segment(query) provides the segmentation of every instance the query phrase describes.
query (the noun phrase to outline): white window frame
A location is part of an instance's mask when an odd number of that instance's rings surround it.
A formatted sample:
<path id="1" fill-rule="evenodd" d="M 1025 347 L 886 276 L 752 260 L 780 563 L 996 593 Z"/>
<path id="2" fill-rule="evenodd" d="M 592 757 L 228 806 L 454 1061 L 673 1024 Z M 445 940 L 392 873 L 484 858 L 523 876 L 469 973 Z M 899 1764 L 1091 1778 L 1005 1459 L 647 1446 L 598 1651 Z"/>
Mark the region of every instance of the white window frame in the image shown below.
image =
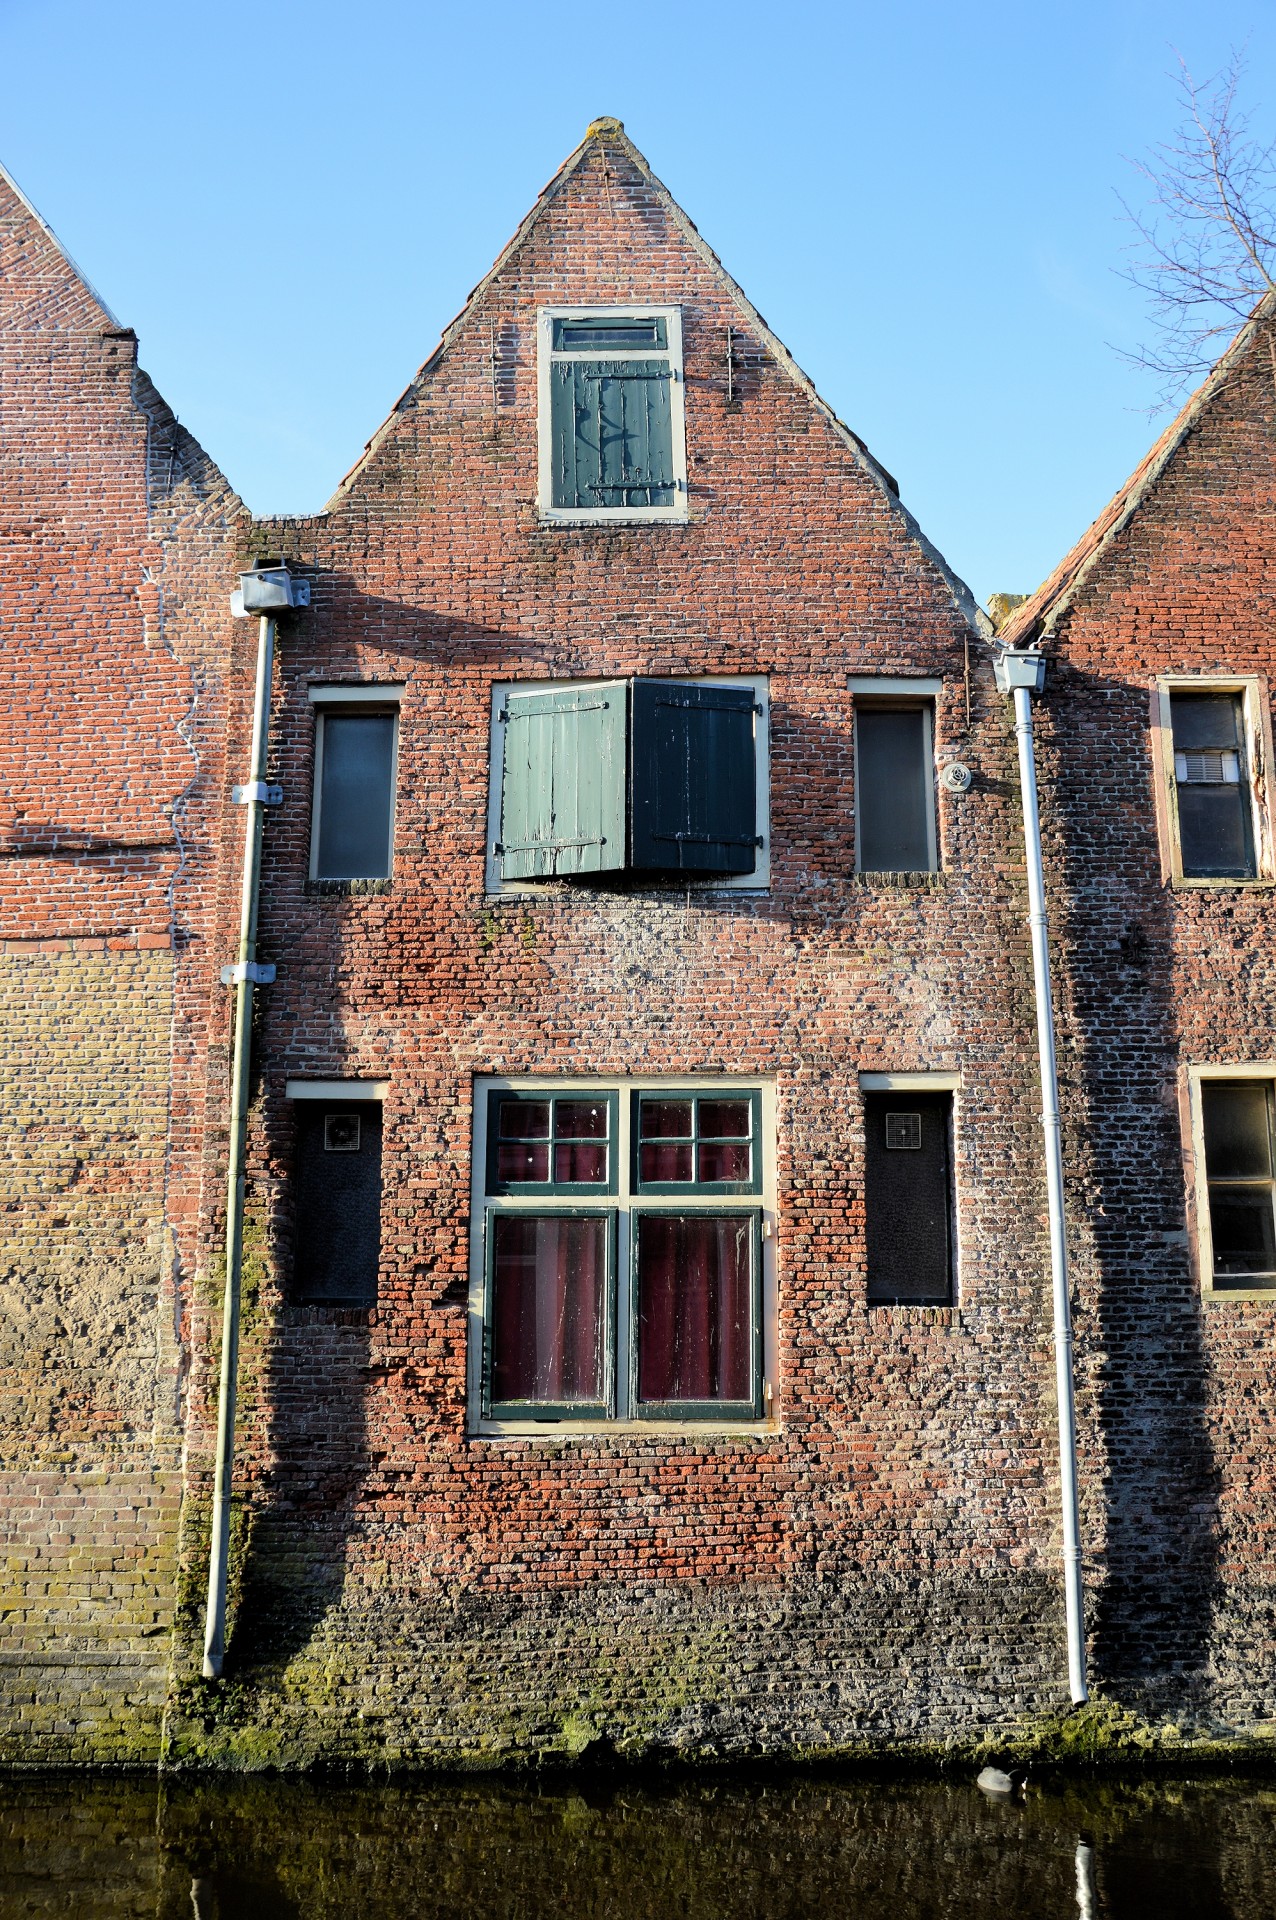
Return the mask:
<path id="1" fill-rule="evenodd" d="M 861 854 L 861 801 L 858 720 L 861 709 L 918 710 L 924 715 L 925 757 L 930 773 L 927 837 L 928 867 L 916 871 L 934 875 L 941 870 L 938 825 L 938 774 L 936 756 L 937 709 L 944 682 L 937 677 L 855 676 L 848 681 L 852 702 L 855 826 L 855 873 L 873 874 L 884 870 L 863 865 Z"/>
<path id="2" fill-rule="evenodd" d="M 1184 1124 L 1189 1243 L 1193 1251 L 1200 1292 L 1204 1302 L 1262 1301 L 1276 1307 L 1276 1288 L 1240 1288 L 1215 1285 L 1213 1247 L 1204 1136 L 1202 1084 L 1211 1081 L 1260 1081 L 1276 1085 L 1276 1058 L 1253 1062 L 1192 1064 L 1186 1067 Z"/>
<path id="3" fill-rule="evenodd" d="M 475 1436 L 519 1436 L 552 1444 L 567 1438 L 627 1433 L 674 1438 L 708 1432 L 755 1437 L 773 1434 L 779 1426 L 778 1359 L 778 1284 L 776 1268 L 776 1092 L 774 1080 L 762 1075 L 700 1075 L 621 1077 L 480 1076 L 473 1082 L 472 1174 L 467 1369 L 468 1432 Z M 584 1097 L 617 1092 L 616 1191 L 598 1195 L 597 1210 L 617 1216 L 615 1329 L 616 1409 L 614 1418 L 586 1420 L 492 1420 L 483 1416 L 482 1399 L 485 1316 L 487 1218 L 494 1211 L 552 1212 L 563 1203 L 548 1194 L 490 1195 L 487 1190 L 489 1095 L 502 1091 Z M 633 1334 L 631 1289 L 624 1282 L 632 1257 L 632 1221 L 642 1211 L 670 1214 L 679 1204 L 667 1191 L 644 1195 L 633 1190 L 632 1094 L 651 1091 L 670 1099 L 697 1094 L 760 1093 L 762 1176 L 760 1192 L 749 1194 L 701 1194 L 689 1186 L 686 1201 L 688 1212 L 760 1213 L 762 1416 L 757 1418 L 634 1419 L 629 1401 Z M 572 1206 L 591 1205 L 577 1195 Z"/>
<path id="4" fill-rule="evenodd" d="M 751 689 L 758 712 L 755 716 L 755 815 L 761 840 L 753 873 L 721 876 L 701 874 L 637 877 L 638 886 L 666 891 L 672 885 L 691 887 L 698 893 L 720 890 L 766 892 L 771 885 L 770 762 L 769 740 L 770 704 L 768 675 L 666 675 L 652 674 L 616 677 L 665 678 L 692 686 Z M 485 892 L 489 895 L 543 891 L 552 881 L 531 879 L 503 879 L 496 847 L 500 839 L 505 729 L 498 718 L 508 695 L 595 690 L 617 684 L 617 679 L 508 680 L 494 683 L 491 692 L 488 801 L 485 873 Z"/>
<path id="5" fill-rule="evenodd" d="M 1159 675 L 1152 690 L 1151 723 L 1155 802 L 1162 862 L 1162 880 L 1175 889 L 1207 890 L 1270 887 L 1276 874 L 1267 772 L 1272 763 L 1272 734 L 1270 706 L 1265 679 L 1251 675 Z M 1241 695 L 1244 746 L 1257 874 L 1253 878 L 1184 875 L 1178 825 L 1177 797 L 1170 696 L 1187 693 Z"/>
<path id="6" fill-rule="evenodd" d="M 685 523 L 689 517 L 685 421 L 681 308 L 647 303 L 609 306 L 561 306 L 537 310 L 538 372 L 538 512 L 542 521 L 572 524 L 611 524 L 632 522 Z M 675 499 L 673 505 L 584 508 L 556 507 L 553 503 L 553 442 L 551 412 L 551 365 L 556 360 L 655 359 L 668 357 L 670 372 L 671 453 Z M 596 318 L 622 320 L 662 319 L 666 325 L 667 349 L 631 354 L 593 350 L 556 352 L 553 347 L 554 321 Z"/>
<path id="7" fill-rule="evenodd" d="M 308 870 L 310 881 L 357 886 L 359 881 L 337 876 L 324 876 L 317 872 L 320 834 L 324 724 L 327 713 L 355 713 L 371 708 L 391 713 L 393 721 L 390 776 L 391 782 L 390 828 L 387 874 L 370 878 L 367 884 L 384 884 L 393 878 L 397 820 L 400 713 L 405 682 L 329 684 L 308 686 L 308 701 L 315 710 L 314 747 L 311 798 L 311 825 Z"/>

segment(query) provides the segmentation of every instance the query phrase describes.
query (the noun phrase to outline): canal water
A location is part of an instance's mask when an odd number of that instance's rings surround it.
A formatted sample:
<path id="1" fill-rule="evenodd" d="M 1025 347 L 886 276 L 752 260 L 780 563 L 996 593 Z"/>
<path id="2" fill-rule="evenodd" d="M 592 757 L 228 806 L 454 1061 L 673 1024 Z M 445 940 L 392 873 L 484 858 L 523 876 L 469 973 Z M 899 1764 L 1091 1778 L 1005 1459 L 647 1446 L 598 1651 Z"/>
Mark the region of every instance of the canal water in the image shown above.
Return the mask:
<path id="1" fill-rule="evenodd" d="M 972 1784 L 804 1777 L 637 1780 L 614 1775 L 531 1786 L 475 1782 L 353 1786 L 261 1779 L 204 1785 L 30 1775 L 0 1779 L 0 1917 L 72 1915 L 78 1920 L 423 1920 L 792 1920 L 1168 1920 L 1273 1920 L 1276 1910 L 1276 1785 L 1231 1779 L 1031 1788 L 1021 1800 L 991 1801 Z"/>

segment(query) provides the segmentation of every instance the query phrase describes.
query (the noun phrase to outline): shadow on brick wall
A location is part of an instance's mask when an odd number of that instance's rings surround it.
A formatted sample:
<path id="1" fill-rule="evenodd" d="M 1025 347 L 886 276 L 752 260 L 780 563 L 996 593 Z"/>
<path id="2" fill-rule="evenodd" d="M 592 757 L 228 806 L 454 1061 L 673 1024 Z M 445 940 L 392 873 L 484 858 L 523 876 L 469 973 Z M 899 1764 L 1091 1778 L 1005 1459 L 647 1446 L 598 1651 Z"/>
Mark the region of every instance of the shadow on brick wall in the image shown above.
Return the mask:
<path id="1" fill-rule="evenodd" d="M 1145 1711 L 1209 1715 L 1211 1704 L 1211 1628 L 1219 1591 L 1219 1478 L 1206 1421 L 1209 1384 L 1199 1294 L 1186 1252 L 1184 1170 L 1176 1094 L 1178 1024 L 1172 986 L 1173 898 L 1162 884 L 1149 784 L 1147 689 L 1085 676 L 1060 665 L 1044 713 L 1069 740 L 1060 765 L 1048 736 L 1042 741 L 1048 872 L 1064 878 L 1064 898 L 1051 900 L 1077 1359 L 1080 1471 L 1093 1681 Z"/>

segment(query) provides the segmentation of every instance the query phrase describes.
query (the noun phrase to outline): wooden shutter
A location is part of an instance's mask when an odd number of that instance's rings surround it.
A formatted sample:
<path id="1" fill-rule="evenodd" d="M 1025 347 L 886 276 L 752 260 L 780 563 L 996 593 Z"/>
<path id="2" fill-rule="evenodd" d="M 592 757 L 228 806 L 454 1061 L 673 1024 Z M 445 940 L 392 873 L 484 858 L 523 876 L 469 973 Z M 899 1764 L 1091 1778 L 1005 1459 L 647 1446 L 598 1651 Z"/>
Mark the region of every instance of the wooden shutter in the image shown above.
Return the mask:
<path id="1" fill-rule="evenodd" d="M 554 361 L 551 371 L 551 417 L 553 452 L 553 506 L 586 509 L 670 505 L 674 503 L 670 369 L 668 361 L 627 359 L 614 361 Z"/>
<path id="2" fill-rule="evenodd" d="M 755 698 L 753 689 L 699 686 L 677 681 L 634 680 L 631 701 L 631 756 L 632 778 L 631 831 L 632 865 L 638 869 L 748 875 L 755 870 L 759 843 L 756 804 Z"/>
<path id="3" fill-rule="evenodd" d="M 952 1195 L 949 1150 L 952 1097 L 947 1093 L 904 1090 L 864 1094 L 866 1152 L 865 1179 L 868 1298 L 870 1302 L 948 1304 L 952 1297 L 951 1219 Z"/>
<path id="4" fill-rule="evenodd" d="M 600 688 L 508 694 L 499 723 L 502 735 L 502 789 L 500 836 L 497 847 L 503 879 L 538 879 L 617 870 L 625 864 L 626 682 L 614 682 Z"/>

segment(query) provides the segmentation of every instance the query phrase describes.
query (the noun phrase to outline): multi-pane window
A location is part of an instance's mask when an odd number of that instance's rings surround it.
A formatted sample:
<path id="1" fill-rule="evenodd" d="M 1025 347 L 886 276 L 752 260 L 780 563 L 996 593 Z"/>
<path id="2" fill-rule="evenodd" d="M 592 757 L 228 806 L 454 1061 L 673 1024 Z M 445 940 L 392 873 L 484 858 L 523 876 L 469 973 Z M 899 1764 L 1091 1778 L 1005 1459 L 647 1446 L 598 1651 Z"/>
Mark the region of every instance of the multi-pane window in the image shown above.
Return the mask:
<path id="1" fill-rule="evenodd" d="M 953 1296 L 953 1203 L 951 1161 L 952 1094 L 948 1092 L 904 1087 L 864 1093 L 867 1292 L 870 1303 L 949 1305 Z"/>
<path id="2" fill-rule="evenodd" d="M 933 757 L 933 706 L 931 702 L 864 699 L 855 697 L 856 866 L 862 872 L 931 872 L 937 867 Z"/>
<path id="3" fill-rule="evenodd" d="M 1276 1089 L 1269 1079 L 1228 1080 L 1204 1080 L 1200 1087 L 1212 1262 L 1212 1285 L 1215 1290 L 1276 1288 Z"/>
<path id="4" fill-rule="evenodd" d="M 762 677 L 714 681 L 639 678 L 588 683 L 497 686 L 494 697 L 488 888 L 553 879 L 583 880 L 626 874 L 658 881 L 662 876 L 759 886 L 767 884 L 767 683 Z"/>
<path id="5" fill-rule="evenodd" d="M 540 317 L 541 511 L 546 517 L 582 520 L 686 518 L 686 481 L 681 384 L 681 334 L 678 308 L 574 309 L 542 312 Z"/>
<path id="6" fill-rule="evenodd" d="M 397 701 L 375 688 L 342 689 L 326 688 L 310 691 L 316 707 L 315 779 L 312 810 L 311 877 L 316 880 L 372 880 L 389 878 L 391 872 L 397 739 Z"/>
<path id="7" fill-rule="evenodd" d="M 1241 692 L 1222 690 L 1190 691 L 1173 688 L 1169 698 L 1173 754 L 1175 814 L 1181 871 L 1184 878 L 1250 879 L 1257 876 L 1252 778 L 1247 755 L 1244 696 Z"/>
<path id="8" fill-rule="evenodd" d="M 760 1089 L 662 1087 L 629 1089 L 568 1086 L 559 1091 L 502 1087 L 480 1090 L 479 1121 L 486 1135 L 479 1203 L 481 1276 L 475 1298 L 479 1416 L 483 1422 L 737 1420 L 759 1418 L 762 1405 L 762 1132 Z"/>

